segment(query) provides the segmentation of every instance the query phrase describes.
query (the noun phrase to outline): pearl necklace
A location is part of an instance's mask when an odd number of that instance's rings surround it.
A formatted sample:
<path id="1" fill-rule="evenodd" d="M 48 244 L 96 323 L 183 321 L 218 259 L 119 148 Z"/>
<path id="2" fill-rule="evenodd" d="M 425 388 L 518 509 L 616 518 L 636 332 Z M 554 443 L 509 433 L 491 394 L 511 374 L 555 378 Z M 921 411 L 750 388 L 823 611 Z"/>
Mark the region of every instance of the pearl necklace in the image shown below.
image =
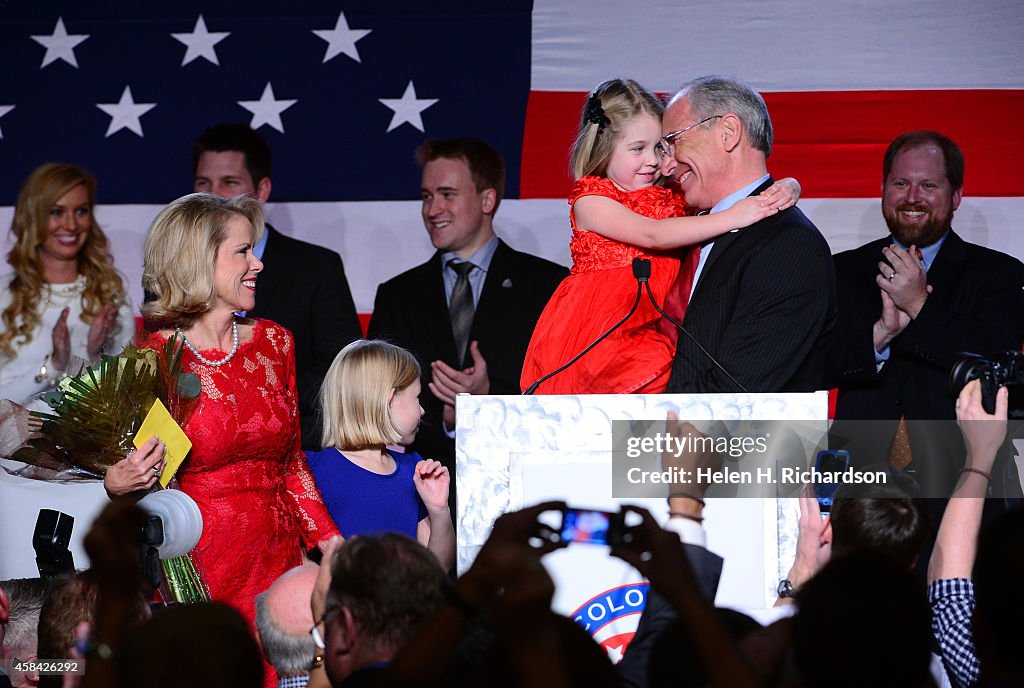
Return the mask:
<path id="1" fill-rule="evenodd" d="M 57 299 L 61 300 L 70 299 L 81 295 L 84 291 L 87 284 L 86 279 L 83 275 L 79 275 L 74 282 L 67 284 L 55 285 L 47 283 L 45 286 L 46 293 L 45 300 L 46 305 L 56 305 L 54 300 Z"/>
<path id="2" fill-rule="evenodd" d="M 239 343 L 239 337 L 237 321 L 233 319 L 232 326 L 232 332 L 233 344 L 231 350 L 223 359 L 216 361 L 206 358 L 189 342 L 180 328 L 176 328 L 176 333 L 184 344 L 200 362 L 212 367 L 219 367 L 229 363 L 238 351 Z"/>

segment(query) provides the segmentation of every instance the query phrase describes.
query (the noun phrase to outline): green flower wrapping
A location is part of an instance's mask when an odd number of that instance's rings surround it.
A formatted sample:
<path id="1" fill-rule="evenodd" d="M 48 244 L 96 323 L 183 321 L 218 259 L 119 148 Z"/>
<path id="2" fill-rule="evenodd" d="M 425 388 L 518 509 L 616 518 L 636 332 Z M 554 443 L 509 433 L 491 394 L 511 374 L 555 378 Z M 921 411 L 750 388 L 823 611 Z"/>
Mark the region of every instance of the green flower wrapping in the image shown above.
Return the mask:
<path id="1" fill-rule="evenodd" d="M 42 421 L 41 436 L 31 440 L 11 457 L 29 465 L 16 473 L 24 477 L 52 480 L 102 479 L 109 467 L 123 459 L 134 449 L 133 440 L 155 400 L 160 399 L 178 423 L 183 424 L 200 391 L 199 379 L 193 374 L 180 372 L 181 348 L 175 336 L 166 343 L 162 354 L 128 345 L 119 356 L 104 356 L 96 364 L 84 368 L 79 374 L 63 379 L 57 388 L 40 397 L 53 409 L 53 413 L 33 412 Z"/>

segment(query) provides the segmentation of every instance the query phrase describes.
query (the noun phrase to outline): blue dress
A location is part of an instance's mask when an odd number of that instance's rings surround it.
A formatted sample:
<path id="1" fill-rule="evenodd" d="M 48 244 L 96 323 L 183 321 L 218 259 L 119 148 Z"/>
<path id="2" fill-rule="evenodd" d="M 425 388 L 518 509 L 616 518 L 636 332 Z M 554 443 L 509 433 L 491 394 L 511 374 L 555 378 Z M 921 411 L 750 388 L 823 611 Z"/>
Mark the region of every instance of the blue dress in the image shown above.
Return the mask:
<path id="1" fill-rule="evenodd" d="M 344 537 L 395 531 L 416 539 L 418 522 L 427 516 L 426 508 L 416 490 L 413 477 L 415 466 L 422 458 L 416 453 L 409 454 L 388 450 L 397 465 L 395 471 L 389 475 L 377 474 L 355 464 L 334 447 L 315 452 L 307 452 L 307 461 L 329 512 Z"/>

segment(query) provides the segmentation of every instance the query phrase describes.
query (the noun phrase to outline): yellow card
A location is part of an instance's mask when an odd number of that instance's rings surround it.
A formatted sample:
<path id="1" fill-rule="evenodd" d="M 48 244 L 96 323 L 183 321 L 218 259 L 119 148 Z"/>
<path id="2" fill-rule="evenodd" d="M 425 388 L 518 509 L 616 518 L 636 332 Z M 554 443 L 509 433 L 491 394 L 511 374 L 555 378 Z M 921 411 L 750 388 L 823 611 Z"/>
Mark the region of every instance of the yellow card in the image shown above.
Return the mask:
<path id="1" fill-rule="evenodd" d="M 160 486 L 166 488 L 172 478 L 192 447 L 192 443 L 175 421 L 160 400 L 156 399 L 132 442 L 138 448 L 153 436 L 157 435 L 166 446 L 165 458 L 166 464 L 159 480 Z"/>

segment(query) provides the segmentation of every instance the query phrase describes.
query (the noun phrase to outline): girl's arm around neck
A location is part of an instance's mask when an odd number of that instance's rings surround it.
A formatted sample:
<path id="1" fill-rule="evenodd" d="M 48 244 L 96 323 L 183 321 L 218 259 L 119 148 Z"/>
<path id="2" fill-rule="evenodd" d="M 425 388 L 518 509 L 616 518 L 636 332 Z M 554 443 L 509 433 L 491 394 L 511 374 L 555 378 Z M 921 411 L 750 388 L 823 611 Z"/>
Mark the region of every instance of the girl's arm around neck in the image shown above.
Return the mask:
<path id="1" fill-rule="evenodd" d="M 719 213 L 690 217 L 680 217 L 655 220 L 636 213 L 614 200 L 606 197 L 593 195 L 579 198 L 572 207 L 578 228 L 594 232 L 613 240 L 643 248 L 659 250 L 672 249 L 702 243 L 734 229 L 748 226 L 778 211 L 763 204 L 759 196 L 743 199 L 728 210 Z"/>

